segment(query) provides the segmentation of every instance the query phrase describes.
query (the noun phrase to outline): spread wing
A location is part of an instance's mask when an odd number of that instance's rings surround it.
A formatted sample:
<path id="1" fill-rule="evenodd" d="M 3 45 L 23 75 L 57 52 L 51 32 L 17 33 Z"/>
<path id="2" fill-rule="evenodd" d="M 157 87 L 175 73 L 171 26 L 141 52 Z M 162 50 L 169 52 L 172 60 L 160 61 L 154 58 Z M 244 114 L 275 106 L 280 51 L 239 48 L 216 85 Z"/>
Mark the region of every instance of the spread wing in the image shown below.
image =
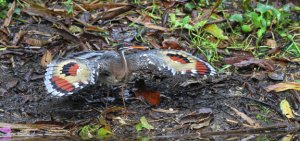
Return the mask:
<path id="1" fill-rule="evenodd" d="M 107 70 L 107 64 L 111 58 L 116 57 L 117 53 L 110 51 L 92 51 L 90 52 L 80 52 L 72 54 L 64 58 L 59 59 L 51 62 L 47 67 L 45 75 L 44 83 L 47 91 L 53 95 L 58 96 L 69 95 L 74 93 L 88 85 L 95 84 L 97 81 L 99 73 L 103 70 Z"/>
<path id="2" fill-rule="evenodd" d="M 131 64 L 131 70 L 133 71 L 137 71 L 145 69 L 151 69 L 166 70 L 170 72 L 174 75 L 179 74 L 201 75 L 212 75 L 217 74 L 215 70 L 211 65 L 204 61 L 188 53 L 183 51 L 173 50 L 151 50 L 149 51 L 145 51 L 134 54 L 131 54 L 127 56 L 128 59 Z"/>

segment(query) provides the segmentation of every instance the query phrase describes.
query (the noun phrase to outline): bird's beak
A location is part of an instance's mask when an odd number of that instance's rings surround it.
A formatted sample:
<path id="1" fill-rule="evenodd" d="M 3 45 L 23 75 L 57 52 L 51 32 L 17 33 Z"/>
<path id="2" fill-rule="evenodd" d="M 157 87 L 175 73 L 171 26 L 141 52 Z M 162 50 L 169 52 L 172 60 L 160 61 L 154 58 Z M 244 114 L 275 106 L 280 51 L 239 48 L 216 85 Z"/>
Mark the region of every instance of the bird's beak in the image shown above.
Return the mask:
<path id="1" fill-rule="evenodd" d="M 146 50 L 150 48 L 146 46 L 130 46 L 127 48 L 132 49 Z"/>

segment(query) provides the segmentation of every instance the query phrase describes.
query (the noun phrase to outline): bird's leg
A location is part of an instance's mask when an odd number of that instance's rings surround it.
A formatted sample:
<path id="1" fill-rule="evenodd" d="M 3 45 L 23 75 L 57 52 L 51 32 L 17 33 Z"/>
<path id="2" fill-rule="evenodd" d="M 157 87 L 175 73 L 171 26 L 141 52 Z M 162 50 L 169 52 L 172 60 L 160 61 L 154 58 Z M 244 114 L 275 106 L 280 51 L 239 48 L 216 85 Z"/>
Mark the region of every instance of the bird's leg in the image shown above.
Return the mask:
<path id="1" fill-rule="evenodd" d="M 124 87 L 126 87 L 126 84 L 122 84 L 124 85 L 121 85 L 121 94 L 124 108 L 125 114 L 127 110 L 126 108 L 125 99 L 125 94 Z"/>

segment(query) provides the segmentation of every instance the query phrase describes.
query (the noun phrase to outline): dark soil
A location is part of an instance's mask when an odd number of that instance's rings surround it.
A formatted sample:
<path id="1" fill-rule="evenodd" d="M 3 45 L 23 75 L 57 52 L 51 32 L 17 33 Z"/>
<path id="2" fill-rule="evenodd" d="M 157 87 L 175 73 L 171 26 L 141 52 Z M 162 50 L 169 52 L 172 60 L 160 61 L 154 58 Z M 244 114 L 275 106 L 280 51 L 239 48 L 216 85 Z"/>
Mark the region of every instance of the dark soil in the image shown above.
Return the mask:
<path id="1" fill-rule="evenodd" d="M 123 107 L 122 100 L 119 94 L 120 88 L 116 87 L 100 86 L 92 86 L 85 89 L 74 95 L 62 97 L 53 97 L 45 92 L 43 81 L 43 74 L 44 70 L 35 59 L 26 62 L 22 65 L 16 64 L 15 68 L 7 64 L 1 64 L 0 77 L 0 81 L 1 99 L 0 103 L 1 109 L 1 121 L 9 123 L 32 123 L 47 122 L 51 123 L 58 122 L 66 125 L 78 123 L 86 124 L 91 122 L 99 116 L 103 116 L 110 124 L 113 129 L 115 134 L 119 136 L 133 135 L 135 131 L 134 125 L 139 121 L 140 117 L 145 116 L 151 123 L 156 129 L 155 131 L 138 133 L 141 135 L 161 136 L 192 133 L 199 130 L 191 130 L 189 125 L 179 125 L 178 120 L 187 115 L 198 111 L 203 108 L 212 108 L 213 119 L 208 127 L 201 129 L 199 131 L 218 131 L 238 129 L 242 129 L 245 122 L 230 109 L 229 106 L 233 107 L 246 114 L 264 126 L 287 122 L 281 114 L 279 107 L 279 101 L 283 98 L 292 96 L 283 94 L 268 93 L 263 89 L 274 82 L 265 75 L 266 72 L 260 71 L 259 74 L 266 77 L 259 80 L 255 77 L 256 74 L 221 74 L 215 77 L 209 77 L 208 79 L 198 78 L 191 78 L 173 77 L 145 75 L 144 78 L 148 87 L 160 91 L 161 95 L 161 103 L 157 106 L 150 106 L 140 100 L 136 99 L 132 91 L 134 80 L 132 80 L 126 88 L 131 96 L 127 96 L 126 106 L 128 114 L 124 114 L 122 110 L 109 113 L 104 116 L 103 112 L 112 107 Z M 257 115 L 267 113 L 263 113 L 258 109 L 252 109 L 253 105 L 255 107 L 266 107 L 271 111 L 265 115 L 268 121 L 256 120 Z M 164 113 L 152 111 L 159 108 L 167 110 L 169 109 L 178 110 L 178 112 L 172 113 Z M 120 124 L 116 117 L 121 117 L 133 123 L 126 125 Z M 294 65 L 290 65 L 289 72 L 295 75 L 295 70 L 300 66 Z M 225 121 L 228 119 L 237 120 L 238 124 L 232 125 Z M 116 98 L 116 100 L 108 101 L 109 98 Z M 39 58 L 36 55 L 32 58 Z M 15 56 L 16 59 L 20 57 Z"/>

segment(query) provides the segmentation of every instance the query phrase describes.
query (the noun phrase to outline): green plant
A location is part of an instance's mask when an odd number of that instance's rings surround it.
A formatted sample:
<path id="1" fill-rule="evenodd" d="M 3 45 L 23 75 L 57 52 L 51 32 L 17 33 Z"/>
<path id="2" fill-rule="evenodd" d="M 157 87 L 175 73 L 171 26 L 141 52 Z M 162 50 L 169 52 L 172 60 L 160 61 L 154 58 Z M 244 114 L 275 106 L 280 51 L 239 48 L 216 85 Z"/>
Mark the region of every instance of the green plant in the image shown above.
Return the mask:
<path id="1" fill-rule="evenodd" d="M 148 123 L 147 119 L 143 116 L 144 117 L 141 117 L 140 121 L 141 122 L 136 125 L 135 126 L 135 127 L 138 132 L 142 130 L 144 128 L 149 130 L 154 129 L 154 127 Z"/>
<path id="2" fill-rule="evenodd" d="M 110 137 L 110 136 L 112 133 L 112 132 L 104 128 L 100 128 L 100 126 L 98 125 L 87 125 L 83 127 L 82 127 L 79 133 L 79 135 L 82 139 L 87 140 L 85 139 L 97 138 L 104 139 Z"/>
<path id="3" fill-rule="evenodd" d="M 268 29 L 275 27 L 275 31 L 279 32 L 280 31 L 286 33 L 285 29 L 283 28 L 285 27 L 290 23 L 291 19 L 289 18 L 290 14 L 289 13 L 290 9 L 288 5 L 285 6 L 280 9 L 277 9 L 272 6 L 264 4 L 258 3 L 256 7 L 257 8 L 252 9 L 252 11 L 244 14 L 236 14 L 232 15 L 229 19 L 231 21 L 235 21 L 239 23 L 242 31 L 248 33 L 254 31 L 256 31 L 257 37 L 258 38 L 257 43 L 260 42 L 261 39 Z"/>
<path id="4" fill-rule="evenodd" d="M 0 18 L 3 19 L 5 18 L 8 7 L 6 0 L 0 0 L 0 9 L 3 9 L 1 10 L 0 11 Z"/>
<path id="5" fill-rule="evenodd" d="M 64 2 L 63 2 L 67 9 L 67 12 L 68 14 L 73 13 L 73 0 L 68 0 Z"/>

